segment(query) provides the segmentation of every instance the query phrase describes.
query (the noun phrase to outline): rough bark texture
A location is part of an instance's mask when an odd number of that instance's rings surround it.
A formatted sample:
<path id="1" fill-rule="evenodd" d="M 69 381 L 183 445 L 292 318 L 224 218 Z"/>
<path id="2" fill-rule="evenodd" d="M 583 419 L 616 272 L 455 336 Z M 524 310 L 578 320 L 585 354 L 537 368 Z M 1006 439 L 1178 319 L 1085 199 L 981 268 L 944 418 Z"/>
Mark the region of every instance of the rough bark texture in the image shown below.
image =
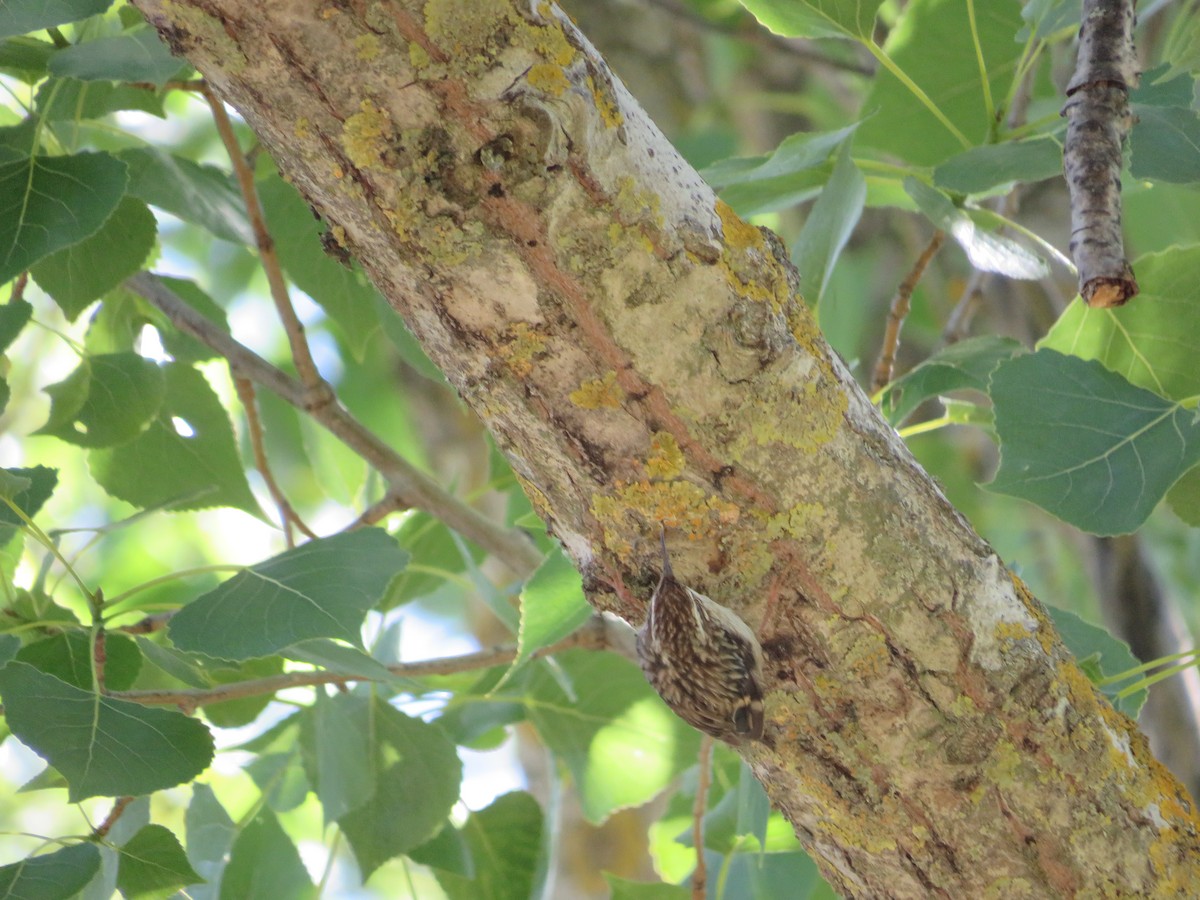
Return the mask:
<path id="1" fill-rule="evenodd" d="M 1069 119 L 1064 147 L 1064 169 L 1071 197 L 1071 230 L 1070 251 L 1078 269 L 1080 294 L 1090 306 L 1105 308 L 1122 305 L 1138 293 L 1138 285 L 1125 254 L 1121 224 L 1121 186 L 1122 148 L 1132 123 L 1128 100 L 1129 90 L 1137 84 L 1138 74 L 1133 42 L 1134 0 L 1084 0 L 1076 70 L 1067 88 L 1068 101 L 1062 112 Z"/>
<path id="2" fill-rule="evenodd" d="M 767 652 L 767 741 L 742 751 L 836 888 L 849 896 L 954 897 L 1081 895 L 1171 896 L 1200 880 L 1196 817 L 1186 793 L 1152 757 L 1134 725 L 1099 699 L 1056 638 L 1040 606 L 959 516 L 870 406 L 795 295 L 795 277 L 776 238 L 739 220 L 685 164 L 554 6 L 503 0 L 135 0 L 160 31 L 245 116 L 289 176 L 350 248 L 504 448 L 537 507 L 583 570 L 594 602 L 639 624 L 658 573 L 658 522 L 669 525 L 677 577 L 756 624 Z"/>

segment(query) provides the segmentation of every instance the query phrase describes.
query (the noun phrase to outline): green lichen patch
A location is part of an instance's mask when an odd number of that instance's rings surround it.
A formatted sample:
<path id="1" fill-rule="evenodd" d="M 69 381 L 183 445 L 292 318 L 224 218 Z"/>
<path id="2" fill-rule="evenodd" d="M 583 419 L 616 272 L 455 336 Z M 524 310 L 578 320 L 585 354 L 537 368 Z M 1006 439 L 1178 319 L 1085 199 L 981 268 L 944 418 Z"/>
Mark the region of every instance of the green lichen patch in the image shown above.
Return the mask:
<path id="1" fill-rule="evenodd" d="M 355 55 L 358 60 L 365 61 L 371 61 L 378 57 L 381 51 L 380 42 L 378 36 L 372 33 L 365 33 L 355 38 L 352 42 L 355 50 Z"/>

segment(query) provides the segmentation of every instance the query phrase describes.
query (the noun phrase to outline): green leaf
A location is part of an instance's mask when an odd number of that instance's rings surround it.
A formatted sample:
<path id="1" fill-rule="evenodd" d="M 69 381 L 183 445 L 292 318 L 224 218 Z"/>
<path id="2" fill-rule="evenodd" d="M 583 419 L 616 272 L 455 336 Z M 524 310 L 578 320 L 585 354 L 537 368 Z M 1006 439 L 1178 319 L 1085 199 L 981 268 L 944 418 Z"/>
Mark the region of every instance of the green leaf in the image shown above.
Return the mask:
<path id="1" fill-rule="evenodd" d="M 788 37 L 821 38 L 835 37 L 865 39 L 871 36 L 876 15 L 883 0 L 739 0 L 762 24 L 774 33 Z"/>
<path id="2" fill-rule="evenodd" d="M 285 658 L 311 664 L 339 674 L 355 676 L 374 681 L 387 682 L 397 680 L 385 665 L 361 650 L 327 639 L 314 639 L 304 641 L 283 649 L 280 653 Z"/>
<path id="3" fill-rule="evenodd" d="M 31 304 L 24 300 L 10 300 L 9 302 L 0 306 L 0 353 L 5 352 L 11 345 L 31 318 L 33 309 Z"/>
<path id="4" fill-rule="evenodd" d="M 11 662 L 0 671 L 0 693 L 3 697 L 7 722 L 14 735 L 60 772 L 68 780 L 71 803 L 95 796 L 141 795 L 189 781 L 205 769 L 213 759 L 213 738 L 201 722 L 173 710 L 152 708 L 83 691 L 21 662 Z"/>
<path id="5" fill-rule="evenodd" d="M 316 896 L 316 892 L 295 846 L 279 824 L 273 813 L 267 809 L 261 809 L 235 840 L 222 879 L 219 897 L 223 900 L 310 900 Z"/>
<path id="6" fill-rule="evenodd" d="M 57 51 L 52 43 L 26 35 L 0 40 L 0 67 L 6 74 L 32 85 L 41 80 L 45 75 L 49 58 Z"/>
<path id="7" fill-rule="evenodd" d="M 160 87 L 186 65 L 185 61 L 176 58 L 159 38 L 155 28 L 145 27 L 134 32 L 82 42 L 60 50 L 49 62 L 49 70 L 54 75 L 88 81 L 150 82 Z"/>
<path id="8" fill-rule="evenodd" d="M 568 636 L 589 619 L 593 611 L 583 595 L 581 578 L 574 565 L 560 549 L 556 549 L 543 562 L 522 588 L 520 601 L 521 620 L 518 635 L 518 653 L 511 666 L 510 673 L 529 660 L 536 651 Z"/>
<path id="9" fill-rule="evenodd" d="M 0 633 L 0 669 L 14 658 L 21 647 L 21 639 L 15 635 Z"/>
<path id="10" fill-rule="evenodd" d="M 39 465 L 31 468 L 16 467 L 0 469 L 0 495 L 9 499 L 31 520 L 50 496 L 57 484 L 59 470 Z M 0 502 L 0 544 L 6 543 L 24 522 L 6 502 Z"/>
<path id="11" fill-rule="evenodd" d="M 470 878 L 475 877 L 474 862 L 470 854 L 470 848 L 461 832 L 448 822 L 432 839 L 410 851 L 407 856 L 415 862 L 437 869 Z"/>
<path id="12" fill-rule="evenodd" d="M 8 900 L 66 900 L 75 896 L 92 878 L 100 868 L 100 853 L 94 844 L 80 843 L 50 853 L 25 859 L 18 862 L 0 867 L 0 895 Z"/>
<path id="13" fill-rule="evenodd" d="M 462 768 L 454 746 L 439 727 L 405 715 L 377 698 L 372 709 L 375 733 L 384 746 L 383 761 L 399 759 L 378 772 L 374 793 L 368 801 L 340 817 L 338 823 L 350 844 L 365 880 L 383 863 L 428 841 L 444 823 L 459 796 Z M 372 757 L 358 759 L 360 765 L 377 765 Z M 339 755 L 338 766 L 345 765 L 349 760 Z M 346 799 L 361 796 L 356 792 L 346 795 Z M 320 783 L 326 783 L 327 774 L 322 774 Z M 380 752 L 377 745 L 369 753 Z M 370 730 L 358 729 L 369 736 Z"/>
<path id="14" fill-rule="evenodd" d="M 192 787 L 192 798 L 185 815 L 185 822 L 188 860 L 200 876 L 205 879 L 205 883 L 194 883 L 186 888 L 186 896 L 192 900 L 215 900 L 219 895 L 220 885 L 229 852 L 237 833 L 235 824 L 218 801 L 208 785 L 196 782 Z"/>
<path id="15" fill-rule="evenodd" d="M 531 896 L 541 848 L 542 812 L 536 801 L 526 792 L 513 792 L 500 796 L 486 809 L 471 814 L 461 832 L 467 843 L 474 863 L 475 876 L 470 878 L 440 870 L 434 870 L 439 882 L 450 900 L 526 900 Z"/>
<path id="16" fill-rule="evenodd" d="M 945 347 L 887 386 L 880 405 L 894 426 L 900 424 L 919 406 L 930 398 L 963 389 L 973 389 L 986 394 L 990 374 L 999 364 L 1023 352 L 1023 346 L 1014 339 L 987 336 L 968 339 Z"/>
<path id="17" fill-rule="evenodd" d="M 1022 9 L 1022 18 L 1033 27 L 1035 35 L 1042 39 L 1047 39 L 1057 32 L 1069 28 L 1077 32 L 1080 21 L 1081 4 L 1073 0 L 1029 0 Z M 1017 40 L 1024 42 L 1028 36 L 1028 28 L 1018 33 Z"/>
<path id="18" fill-rule="evenodd" d="M 73 321 L 87 306 L 140 269 L 155 246 L 157 231 L 156 219 L 145 204 L 126 196 L 99 230 L 79 243 L 45 257 L 30 270 L 36 283 L 53 298 L 69 320 Z"/>
<path id="19" fill-rule="evenodd" d="M 250 490 L 238 455 L 228 415 L 203 375 L 185 364 L 169 363 L 162 367 L 166 380 L 166 394 L 157 418 L 135 439 L 114 448 L 94 450 L 89 454 L 89 466 L 95 479 L 110 494 L 142 508 L 168 506 L 173 510 L 201 509 L 227 505 L 257 515 L 261 513 Z"/>
<path id="20" fill-rule="evenodd" d="M 1141 663 L 1133 654 L 1127 644 L 1113 636 L 1105 629 L 1089 623 L 1073 612 L 1051 606 L 1046 607 L 1063 642 L 1080 663 L 1082 669 L 1095 684 L 1106 677 L 1112 677 L 1139 667 Z M 1099 687 L 1116 709 L 1136 720 L 1141 708 L 1148 696 L 1148 689 L 1142 689 L 1125 698 L 1116 697 L 1125 684 L 1117 683 Z"/>
<path id="21" fill-rule="evenodd" d="M 205 715 L 216 727 L 231 728 L 244 726 L 254 721 L 273 699 L 271 694 L 261 694 L 203 705 Z M 229 684 L 277 675 L 283 671 L 283 661 L 277 657 L 269 657 L 262 659 L 250 659 L 236 666 L 212 666 L 204 668 L 209 685 Z"/>
<path id="22" fill-rule="evenodd" d="M 176 647 L 222 659 L 241 660 L 273 654 L 301 641 L 323 637 L 336 638 L 361 647 L 361 625 L 367 611 L 378 603 L 391 577 L 407 563 L 408 557 L 387 533 L 374 527 L 311 541 L 243 571 L 181 609 L 171 620 L 169 634 Z"/>
<path id="23" fill-rule="evenodd" d="M 125 164 L 107 153 L 81 153 L 55 157 L 33 156 L 0 165 L 0 283 L 4 283 L 48 255 L 74 244 L 95 233 L 112 214 L 124 194 L 128 178 Z"/>
<path id="24" fill-rule="evenodd" d="M 1163 59 L 1170 64 L 1164 73 L 1158 75 L 1156 80 L 1165 81 L 1185 73 L 1195 73 L 1200 70 L 1200 20 L 1191 15 L 1178 15 L 1167 37 L 1161 53 Z"/>
<path id="25" fill-rule="evenodd" d="M 0 7 L 0 37 L 19 35 L 83 19 L 106 11 L 113 0 L 6 0 Z"/>
<path id="26" fill-rule="evenodd" d="M 178 362 L 193 363 L 212 359 L 218 356 L 216 352 L 189 335 L 178 330 L 172 322 L 139 297 L 140 303 L 151 310 L 165 350 Z M 159 276 L 162 282 L 187 304 L 227 334 L 229 327 L 225 311 L 204 291 L 192 281 L 163 276 Z"/>
<path id="27" fill-rule="evenodd" d="M 611 893 L 611 900 L 689 900 L 692 896 L 690 889 L 686 886 L 655 882 L 637 882 L 624 879 L 605 871 L 604 876 Z"/>
<path id="28" fill-rule="evenodd" d="M 293 747 L 288 752 L 262 754 L 248 764 L 245 770 L 262 793 L 264 800 L 271 809 L 278 813 L 287 812 L 299 806 L 307 797 L 310 787 L 302 767 L 297 750 Z"/>
<path id="29" fill-rule="evenodd" d="M 86 357 L 68 378 L 44 389 L 53 398 L 49 419 L 35 434 L 50 435 L 72 444 L 90 448 L 107 447 L 128 442 L 144 432 L 155 419 L 162 407 L 166 389 L 164 374 L 159 365 L 135 353 L 127 352 Z"/>
<path id="30" fill-rule="evenodd" d="M 90 691 L 93 686 L 91 663 L 92 651 L 90 637 L 86 632 L 74 630 L 57 634 L 29 644 L 22 648 L 16 658 L 75 687 Z M 105 685 L 111 690 L 125 690 L 131 687 L 141 669 L 142 657 L 134 640 L 122 634 L 113 633 L 105 635 Z"/>
<path id="31" fill-rule="evenodd" d="M 585 818 L 599 824 L 616 810 L 643 804 L 667 787 L 674 778 L 695 762 L 699 735 L 675 717 L 648 685 L 638 666 L 614 654 L 589 651 L 569 651 L 554 657 L 573 693 L 569 694 L 544 664 L 538 667 L 521 698 L 527 705 L 529 718 L 548 747 L 569 767 L 575 780 Z"/>
<path id="32" fill-rule="evenodd" d="M 800 273 L 801 281 L 801 295 L 809 304 L 819 304 L 825 292 L 837 260 L 850 237 L 861 215 L 866 196 L 866 181 L 850 156 L 850 145 L 848 140 L 842 146 L 830 178 L 809 213 L 791 256 Z"/>
<path id="33" fill-rule="evenodd" d="M 814 896 L 824 885 L 815 863 L 803 852 L 776 852 L 759 854 L 741 853 L 735 854 L 730 858 L 725 877 L 725 892 L 728 897 L 785 897 L 801 900 Z"/>
<path id="34" fill-rule="evenodd" d="M 448 575 L 462 572 L 466 565 L 463 555 L 450 530 L 436 518 L 425 512 L 417 512 L 405 518 L 396 533 L 397 541 L 423 569 L 442 570 Z M 445 584 L 446 577 L 435 572 L 405 570 L 397 575 L 389 586 L 386 599 L 380 608 L 386 610 L 426 595 Z M 467 545 L 473 561 L 478 562 L 484 554 L 473 545 Z"/>
<path id="35" fill-rule="evenodd" d="M 1137 179 L 1157 180 L 1178 184 L 1200 182 L 1200 115 L 1193 109 L 1133 104 L 1135 123 L 1130 136 L 1131 159 L 1130 174 Z"/>
<path id="36" fill-rule="evenodd" d="M 213 166 L 201 165 L 154 148 L 136 148 L 123 151 L 117 156 L 129 166 L 129 194 L 191 223 L 206 229 L 217 237 L 234 243 L 253 245 L 254 236 L 248 221 L 242 196 L 229 174 Z"/>
<path id="37" fill-rule="evenodd" d="M 322 692 L 318 692 L 316 702 L 304 712 L 301 724 L 301 744 L 306 772 L 322 805 L 325 823 L 336 820 L 368 802 L 376 791 L 380 763 L 377 727 L 373 717 L 374 701 L 368 696 L 357 694 L 340 694 L 331 698 Z"/>
<path id="38" fill-rule="evenodd" d="M 1049 269 L 1044 259 L 1015 240 L 983 230 L 964 210 L 955 206 L 945 194 L 911 176 L 904 179 L 904 188 L 934 225 L 954 238 L 963 249 L 972 265 L 982 271 L 993 272 L 1017 279 L 1035 280 L 1048 276 Z"/>
<path id="39" fill-rule="evenodd" d="M 201 876 L 192 868 L 178 840 L 170 830 L 160 825 L 151 824 L 144 827 L 120 848 L 120 858 L 116 885 L 126 900 L 162 900 L 175 895 L 177 889 L 202 880 Z"/>
<path id="40" fill-rule="evenodd" d="M 985 104 L 980 68 L 971 31 L 967 4 L 961 0 L 910 0 L 883 46 L 890 58 L 973 144 L 985 144 L 994 125 Z M 881 68 L 874 78 L 861 110 L 871 116 L 859 129 L 856 148 L 871 147 L 918 165 L 935 165 L 964 150 L 962 143 L 930 112 L 896 76 Z M 1013 37 L 1022 26 L 1020 3 L 1003 0 L 999 2 L 975 3 L 979 41 L 993 98 L 1005 97 L 1023 48 Z"/>
<path id="41" fill-rule="evenodd" d="M 1100 364 L 1045 349 L 1002 363 L 990 378 L 1001 457 L 1000 467 L 989 489 L 1029 500 L 1073 525 L 1093 533 L 1106 535 L 1128 533 L 1140 526 L 1166 492 L 1188 468 L 1200 461 L 1200 425 L 1192 411 L 1132 384 Z"/>
<path id="42" fill-rule="evenodd" d="M 1095 359 L 1133 384 L 1171 399 L 1182 400 L 1200 393 L 1200 322 L 1200 284 L 1195 276 L 1200 267 L 1200 247 L 1177 248 L 1141 257 L 1134 262 L 1141 290 L 1137 302 L 1109 310 L 1092 309 L 1077 298 L 1060 317 L 1039 346 L 1087 359 Z"/>
<path id="43" fill-rule="evenodd" d="M 34 102 L 36 111 L 45 121 L 71 121 L 80 122 L 87 119 L 98 119 L 110 113 L 122 110 L 138 110 L 164 119 L 163 99 L 160 94 L 141 88 L 104 81 L 83 81 L 71 78 L 47 79 L 38 89 Z"/>
<path id="44" fill-rule="evenodd" d="M 1032 183 L 1060 175 L 1062 171 L 1062 147 L 1052 137 L 1041 137 L 1028 140 L 975 147 L 952 157 L 934 169 L 933 178 L 935 186 L 949 191 L 967 194 L 983 193 L 1004 185 L 1016 182 Z"/>
<path id="45" fill-rule="evenodd" d="M 343 330 L 352 353 L 361 360 L 367 343 L 381 328 L 378 310 L 379 294 L 360 269 L 346 267 L 334 261 L 324 252 L 320 236 L 325 228 L 295 189 L 277 176 L 258 183 L 258 191 L 271 235 L 275 242 L 280 261 L 290 279 L 316 302 Z"/>

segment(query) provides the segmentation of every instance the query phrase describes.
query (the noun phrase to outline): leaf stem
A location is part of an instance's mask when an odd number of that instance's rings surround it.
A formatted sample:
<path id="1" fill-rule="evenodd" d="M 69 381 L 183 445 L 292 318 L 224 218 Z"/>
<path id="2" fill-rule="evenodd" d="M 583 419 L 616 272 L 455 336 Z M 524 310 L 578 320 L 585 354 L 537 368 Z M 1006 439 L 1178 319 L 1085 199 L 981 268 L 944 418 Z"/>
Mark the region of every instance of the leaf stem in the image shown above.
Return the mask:
<path id="1" fill-rule="evenodd" d="M 974 0 L 966 0 L 966 4 L 972 41 L 979 69 L 984 102 L 989 125 L 989 134 L 994 135 L 998 121 L 986 65 L 977 25 Z"/>

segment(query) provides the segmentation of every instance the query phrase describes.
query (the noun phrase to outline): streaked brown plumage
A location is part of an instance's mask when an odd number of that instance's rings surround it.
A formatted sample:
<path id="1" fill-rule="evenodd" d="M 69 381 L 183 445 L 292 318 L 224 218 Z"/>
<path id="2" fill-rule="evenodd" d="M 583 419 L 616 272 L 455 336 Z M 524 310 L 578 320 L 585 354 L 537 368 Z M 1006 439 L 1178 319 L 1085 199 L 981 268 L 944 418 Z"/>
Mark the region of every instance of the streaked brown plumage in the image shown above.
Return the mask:
<path id="1" fill-rule="evenodd" d="M 762 648 L 748 625 L 732 611 L 675 580 L 662 533 L 663 572 L 650 604 L 649 613 L 636 643 L 645 676 L 671 709 L 698 730 L 734 744 L 750 739 L 761 739 L 763 731 Z"/>

